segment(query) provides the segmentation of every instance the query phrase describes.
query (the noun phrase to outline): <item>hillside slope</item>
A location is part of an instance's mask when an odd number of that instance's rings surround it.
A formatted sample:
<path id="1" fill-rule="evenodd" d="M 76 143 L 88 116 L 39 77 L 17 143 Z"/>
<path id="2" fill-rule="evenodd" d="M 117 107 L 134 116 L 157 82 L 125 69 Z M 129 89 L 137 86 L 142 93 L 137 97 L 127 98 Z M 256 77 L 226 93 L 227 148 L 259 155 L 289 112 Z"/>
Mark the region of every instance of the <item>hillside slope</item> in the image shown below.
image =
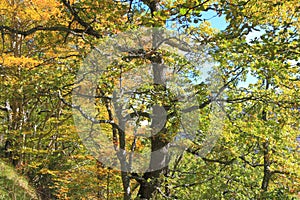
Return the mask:
<path id="1" fill-rule="evenodd" d="M 6 164 L 1 160 L 0 161 L 0 199 L 3 200 L 11 200 L 9 199 L 16 200 L 34 200 L 38 199 L 34 189 L 33 188 L 29 186 L 28 181 L 23 177 L 17 174 L 15 170 L 10 166 Z"/>

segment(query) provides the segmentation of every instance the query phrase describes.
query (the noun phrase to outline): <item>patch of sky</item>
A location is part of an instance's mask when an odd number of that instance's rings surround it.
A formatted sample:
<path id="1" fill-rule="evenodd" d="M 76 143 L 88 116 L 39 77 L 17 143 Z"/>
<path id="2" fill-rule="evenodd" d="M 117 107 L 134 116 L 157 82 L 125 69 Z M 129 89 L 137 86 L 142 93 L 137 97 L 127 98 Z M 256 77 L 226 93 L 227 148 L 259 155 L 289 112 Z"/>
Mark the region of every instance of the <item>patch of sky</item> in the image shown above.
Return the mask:
<path id="1" fill-rule="evenodd" d="M 210 10 L 208 11 L 203 13 L 202 15 L 202 19 L 207 21 L 210 22 L 211 26 L 212 27 L 217 29 L 221 31 L 224 31 L 229 24 L 228 21 L 227 23 L 224 16 L 220 16 L 214 11 Z M 200 78 L 199 80 L 198 78 L 197 84 L 202 82 L 206 82 L 210 79 L 210 75 L 213 71 L 213 67 L 217 65 L 218 65 L 218 63 L 208 62 L 204 62 L 201 67 L 201 70 L 202 74 Z M 247 88 L 251 84 L 255 84 L 258 80 L 255 76 L 251 74 L 250 70 L 247 75 L 245 80 L 241 80 L 238 85 L 239 87 L 243 88 Z M 246 37 L 246 40 L 250 45 L 251 41 L 257 40 L 260 40 L 260 37 L 266 32 L 260 29 L 258 30 L 254 30 L 249 33 Z M 196 26 L 195 27 L 199 26 L 201 22 L 196 23 L 198 24 L 193 23 L 192 26 Z"/>
<path id="2" fill-rule="evenodd" d="M 218 15 L 218 13 L 212 10 L 210 10 L 202 13 L 201 20 L 190 20 L 194 22 L 189 24 L 194 27 L 199 27 L 200 24 L 204 21 L 208 21 L 211 25 L 211 27 L 217 29 L 221 31 L 224 31 L 229 24 L 226 20 L 224 15 Z M 219 64 L 209 61 L 205 61 L 207 62 L 201 62 L 201 66 L 198 66 L 202 73 L 200 78 L 199 76 L 199 79 L 193 79 L 193 81 L 197 84 L 209 81 L 211 75 L 213 71 L 213 67 Z M 249 72 L 245 80 L 240 82 L 238 86 L 246 88 L 247 87 L 251 84 L 256 83 L 258 79 Z M 249 43 L 254 40 L 259 40 L 260 36 L 264 34 L 265 32 L 261 30 L 257 31 L 253 30 L 246 37 L 246 41 Z M 149 11 L 149 8 L 143 3 L 139 1 L 134 0 L 133 2 L 132 0 L 132 8 L 140 10 Z M 179 25 L 176 21 L 172 20 L 167 20 L 165 25 L 166 29 L 176 31 L 178 31 Z"/>
<path id="3" fill-rule="evenodd" d="M 203 13 L 202 16 L 203 19 L 210 22 L 212 27 L 220 30 L 225 30 L 228 25 L 228 23 L 226 21 L 224 16 L 218 16 L 218 14 L 214 11 L 210 10 L 208 11 Z"/>

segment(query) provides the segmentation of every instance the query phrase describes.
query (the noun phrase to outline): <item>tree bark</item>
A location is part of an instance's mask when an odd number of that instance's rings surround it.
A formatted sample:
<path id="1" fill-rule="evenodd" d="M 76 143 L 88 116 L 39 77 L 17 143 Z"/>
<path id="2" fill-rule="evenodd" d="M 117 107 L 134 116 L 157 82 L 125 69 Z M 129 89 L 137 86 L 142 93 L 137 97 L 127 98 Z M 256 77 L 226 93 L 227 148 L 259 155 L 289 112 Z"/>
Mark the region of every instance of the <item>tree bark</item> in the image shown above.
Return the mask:
<path id="1" fill-rule="evenodd" d="M 266 141 L 264 141 L 262 145 L 263 149 L 263 160 L 264 160 L 263 164 L 264 168 L 264 173 L 261 188 L 263 193 L 267 192 L 268 190 L 269 183 L 271 178 L 272 174 L 270 170 L 270 165 L 271 165 L 269 149 L 269 142 L 267 138 Z M 262 112 L 262 120 L 266 122 L 267 120 L 267 114 L 265 110 L 263 111 Z M 266 81 L 266 85 L 265 89 L 268 90 L 269 88 L 269 82 L 266 78 L 265 83 Z"/>
<path id="2" fill-rule="evenodd" d="M 166 125 L 166 116 L 168 105 L 159 106 L 158 104 L 153 107 L 153 114 L 151 126 L 152 132 L 151 139 L 151 157 L 149 166 L 148 171 L 144 173 L 142 181 L 140 183 L 140 188 L 138 192 L 138 197 L 142 199 L 150 199 L 155 193 L 160 185 L 161 180 L 159 179 L 161 175 L 166 175 L 168 167 L 168 141 L 166 141 L 166 137 L 164 137 L 167 132 Z M 161 91 L 162 90 L 166 91 L 166 86 L 165 67 L 163 63 L 163 59 L 161 55 L 155 53 L 151 61 L 153 73 L 153 77 L 155 90 Z M 153 29 L 152 38 L 153 42 L 152 47 L 155 48 L 160 41 L 162 32 L 164 30 L 157 29 Z"/>
<path id="3" fill-rule="evenodd" d="M 267 141 L 263 143 L 263 147 L 264 161 L 264 174 L 262 183 L 261 188 L 264 191 L 262 192 L 267 192 L 270 179 L 271 178 L 270 163 L 268 141 Z"/>

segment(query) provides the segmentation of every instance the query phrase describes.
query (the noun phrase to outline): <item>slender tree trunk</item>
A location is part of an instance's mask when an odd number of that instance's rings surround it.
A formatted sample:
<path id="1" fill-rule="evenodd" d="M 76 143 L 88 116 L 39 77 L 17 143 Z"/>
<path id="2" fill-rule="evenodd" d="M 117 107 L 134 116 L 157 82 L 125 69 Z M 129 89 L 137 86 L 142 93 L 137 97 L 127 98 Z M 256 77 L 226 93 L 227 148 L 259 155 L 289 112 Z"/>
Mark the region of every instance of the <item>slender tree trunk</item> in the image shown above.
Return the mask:
<path id="1" fill-rule="evenodd" d="M 272 174 L 270 170 L 271 160 L 270 162 L 269 146 L 269 142 L 267 138 L 266 141 L 264 141 L 262 145 L 263 149 L 263 157 L 264 163 L 263 161 L 264 171 L 263 171 L 264 173 L 261 188 L 263 193 L 267 192 L 268 190 L 269 183 L 271 178 Z M 262 119 L 263 121 L 267 121 L 267 114 L 265 110 L 262 113 Z M 265 89 L 268 90 L 269 88 L 269 83 L 267 79 L 266 80 L 266 85 Z"/>
<path id="2" fill-rule="evenodd" d="M 130 178 L 129 175 L 130 175 L 128 171 L 128 165 L 126 159 L 126 141 L 125 134 L 124 129 L 125 131 L 125 125 L 126 121 L 122 118 L 122 112 L 121 114 L 122 109 L 120 108 L 118 108 L 116 109 L 118 113 L 117 116 L 119 116 L 119 125 L 120 129 L 118 131 L 119 138 L 120 148 L 117 154 L 118 154 L 118 158 L 120 162 L 121 168 L 121 174 L 123 186 L 124 196 L 123 200 L 130 200 L 131 198 Z M 116 103 L 115 106 L 116 107 L 117 107 Z"/>
<path id="3" fill-rule="evenodd" d="M 263 143 L 263 147 L 264 161 L 264 174 L 262 183 L 261 188 L 264 191 L 262 192 L 267 192 L 270 179 L 271 179 L 271 172 L 269 168 L 270 168 L 270 164 L 269 151 L 268 141 L 267 141 Z"/>
<path id="4" fill-rule="evenodd" d="M 118 142 L 119 144 L 119 149 L 117 153 L 118 158 L 121 166 L 121 175 L 123 190 L 123 199 L 125 200 L 129 200 L 131 199 L 131 195 L 130 180 L 127 163 L 126 160 L 126 153 L 125 148 L 126 144 L 125 137 L 125 125 L 126 121 L 122 118 L 122 107 L 115 102 L 113 102 L 117 113 L 119 124 L 119 130 L 115 127 L 112 128 L 113 134 L 113 141 L 115 150 L 117 150 Z M 108 99 L 105 99 L 105 106 L 107 110 L 109 119 L 113 121 L 113 117 L 112 110 L 110 103 Z M 98 87 L 97 91 L 97 95 L 99 95 L 104 96 L 105 94 Z M 100 110 L 99 113 L 101 112 Z"/>

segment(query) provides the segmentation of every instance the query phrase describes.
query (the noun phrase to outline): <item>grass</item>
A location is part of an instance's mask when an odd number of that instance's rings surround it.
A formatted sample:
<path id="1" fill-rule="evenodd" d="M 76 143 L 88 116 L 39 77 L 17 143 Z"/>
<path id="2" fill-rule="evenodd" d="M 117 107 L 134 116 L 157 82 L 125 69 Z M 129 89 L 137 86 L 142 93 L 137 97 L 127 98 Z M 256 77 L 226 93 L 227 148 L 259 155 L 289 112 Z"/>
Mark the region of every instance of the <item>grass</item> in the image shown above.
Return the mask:
<path id="1" fill-rule="evenodd" d="M 1 160 L 0 161 L 0 200 L 34 200 L 38 199 L 34 189 L 28 184 L 28 182 L 25 177 L 22 176 L 16 173 L 16 171 L 10 166 L 6 164 Z"/>

